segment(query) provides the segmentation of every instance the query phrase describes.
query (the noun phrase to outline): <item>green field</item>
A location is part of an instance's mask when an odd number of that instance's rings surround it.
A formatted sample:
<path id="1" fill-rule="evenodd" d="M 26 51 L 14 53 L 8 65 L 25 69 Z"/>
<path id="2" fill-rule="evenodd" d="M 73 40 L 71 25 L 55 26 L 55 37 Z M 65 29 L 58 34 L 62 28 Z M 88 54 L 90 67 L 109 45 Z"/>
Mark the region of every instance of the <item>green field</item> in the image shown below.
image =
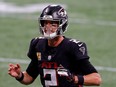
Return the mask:
<path id="1" fill-rule="evenodd" d="M 0 2 L 10 3 L 14 3 L 12 5 L 18 6 L 19 7 L 23 7 L 28 4 L 47 4 L 45 3 L 60 4 L 65 5 L 69 16 L 69 26 L 67 31 L 65 34 L 65 36 L 74 38 L 86 42 L 88 49 L 89 56 L 91 57 L 90 60 L 97 68 L 102 77 L 103 81 L 100 87 L 116 87 L 116 62 L 115 64 L 116 58 L 116 46 L 115 48 L 116 41 L 115 36 L 116 38 L 116 0 L 65 0 L 36 0 L 0 0 Z M 30 61 L 30 60 L 26 55 L 28 50 L 29 44 L 31 39 L 35 37 L 40 36 L 39 32 L 38 17 L 40 13 L 38 10 L 38 12 L 30 13 L 5 13 L 0 11 L 0 87 L 27 87 L 27 86 L 21 84 L 7 74 L 8 66 L 9 63 L 20 63 L 18 60 L 25 60 Z M 33 84 L 29 85 L 28 87 L 42 87 L 40 83 L 39 77 L 38 77 Z M 21 63 L 22 68 L 22 71 L 25 70 L 28 65 L 27 63 Z M 12 61 L 12 59 L 16 59 L 17 61 Z"/>

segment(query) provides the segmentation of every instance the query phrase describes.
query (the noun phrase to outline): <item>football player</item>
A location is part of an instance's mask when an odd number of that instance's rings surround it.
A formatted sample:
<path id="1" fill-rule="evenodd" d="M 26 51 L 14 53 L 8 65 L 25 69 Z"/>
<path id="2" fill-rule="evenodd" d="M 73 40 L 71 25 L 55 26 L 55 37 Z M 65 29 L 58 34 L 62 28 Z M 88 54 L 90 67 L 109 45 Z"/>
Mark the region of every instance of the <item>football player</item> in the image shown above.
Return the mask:
<path id="1" fill-rule="evenodd" d="M 31 61 L 26 70 L 22 72 L 19 64 L 10 64 L 8 73 L 18 81 L 23 84 L 30 84 L 36 79 L 38 75 L 40 75 L 41 83 L 43 86 L 44 87 L 83 87 L 84 85 L 91 86 L 96 85 L 94 86 L 99 86 L 101 83 L 101 79 L 100 75 L 93 65 L 90 63 L 89 58 L 87 51 L 87 48 L 85 43 L 75 39 L 65 37 L 63 34 L 67 29 L 68 23 L 68 17 L 66 11 L 62 6 L 58 5 L 50 5 L 46 7 L 45 8 L 42 12 L 38 20 L 39 21 L 40 31 L 41 35 L 42 33 L 42 37 L 38 37 L 31 40 L 29 50 L 27 55 L 31 60 Z"/>

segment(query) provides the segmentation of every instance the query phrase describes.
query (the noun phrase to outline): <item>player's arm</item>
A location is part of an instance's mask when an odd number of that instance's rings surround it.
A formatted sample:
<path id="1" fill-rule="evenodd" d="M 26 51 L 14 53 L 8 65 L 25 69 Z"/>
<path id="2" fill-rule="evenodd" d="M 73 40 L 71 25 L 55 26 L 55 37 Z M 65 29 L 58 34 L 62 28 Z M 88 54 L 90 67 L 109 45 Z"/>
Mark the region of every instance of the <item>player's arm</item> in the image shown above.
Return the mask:
<path id="1" fill-rule="evenodd" d="M 101 83 L 101 78 L 99 74 L 97 73 L 93 73 L 83 76 L 84 78 L 84 85 L 88 86 L 91 85 L 95 85 L 99 86 Z"/>
<path id="2" fill-rule="evenodd" d="M 27 85 L 31 84 L 34 80 L 34 78 L 32 78 L 25 70 L 24 72 L 20 72 L 22 73 L 21 77 L 17 78 L 16 79 L 21 83 Z M 23 79 L 21 79 L 22 77 L 22 75 L 24 75 Z"/>
<path id="3" fill-rule="evenodd" d="M 84 42 L 78 42 L 80 41 L 71 40 L 76 44 L 73 44 L 73 50 L 72 48 L 73 52 L 72 50 L 73 53 L 71 54 L 76 55 L 74 57 L 77 61 L 77 65 L 78 63 L 76 70 L 81 72 L 82 76 L 80 75 L 75 76 L 75 82 L 81 85 L 90 85 L 88 86 L 92 85 L 90 86 L 95 85 L 100 85 L 101 83 L 101 79 L 100 75 L 94 67 L 89 61 L 89 58 L 86 45 Z"/>
<path id="4" fill-rule="evenodd" d="M 85 60 L 80 60 L 79 63 L 80 69 L 83 73 L 82 74 L 84 75 L 79 75 L 75 76 L 74 80 L 75 78 L 75 83 L 77 83 L 82 85 L 91 86 L 95 86 L 93 85 L 98 86 L 101 84 L 101 76 L 100 75 L 94 67 L 89 61 L 88 59 L 83 59 Z"/>
<path id="5" fill-rule="evenodd" d="M 81 76 L 74 76 L 74 83 L 77 84 L 88 86 L 99 86 L 101 83 L 101 78 L 99 74 L 97 73 L 92 73 L 87 75 Z"/>
<path id="6" fill-rule="evenodd" d="M 21 68 L 19 64 L 9 64 L 9 67 L 8 74 L 13 77 L 21 83 L 26 85 L 31 84 L 34 80 L 26 71 L 22 72 L 21 73 Z"/>
<path id="7" fill-rule="evenodd" d="M 57 71 L 60 77 L 61 76 L 66 77 L 66 78 L 69 82 L 73 82 L 75 84 L 79 85 L 94 86 L 99 86 L 101 83 L 101 78 L 99 74 L 96 70 L 90 63 L 88 60 L 82 60 L 84 61 L 79 61 L 81 67 L 78 67 L 80 71 L 80 68 L 83 73 L 79 74 L 74 74 L 70 73 L 70 71 L 64 68 L 59 68 Z"/>

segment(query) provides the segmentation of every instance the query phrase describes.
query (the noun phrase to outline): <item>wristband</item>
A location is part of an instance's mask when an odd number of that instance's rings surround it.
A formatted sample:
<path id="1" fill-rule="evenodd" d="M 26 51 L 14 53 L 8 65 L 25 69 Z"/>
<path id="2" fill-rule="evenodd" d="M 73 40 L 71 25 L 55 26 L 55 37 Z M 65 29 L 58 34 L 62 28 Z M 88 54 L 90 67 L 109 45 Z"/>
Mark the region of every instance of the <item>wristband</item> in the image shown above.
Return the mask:
<path id="1" fill-rule="evenodd" d="M 19 78 L 14 78 L 18 81 L 22 81 L 24 79 L 24 75 L 21 71 L 21 77 Z"/>
<path id="2" fill-rule="evenodd" d="M 78 85 L 83 85 L 84 83 L 84 77 L 81 75 L 77 75 L 78 79 Z"/>

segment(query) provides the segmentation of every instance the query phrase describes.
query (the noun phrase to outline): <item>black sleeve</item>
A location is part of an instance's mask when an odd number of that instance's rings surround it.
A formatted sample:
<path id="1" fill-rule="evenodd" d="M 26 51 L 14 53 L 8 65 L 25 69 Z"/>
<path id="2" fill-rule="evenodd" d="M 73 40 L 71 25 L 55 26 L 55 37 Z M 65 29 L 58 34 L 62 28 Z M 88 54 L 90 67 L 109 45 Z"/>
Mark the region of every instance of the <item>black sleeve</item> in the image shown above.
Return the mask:
<path id="1" fill-rule="evenodd" d="M 36 52 L 35 48 L 39 40 L 38 38 L 35 38 L 31 40 L 28 53 L 27 54 L 28 57 L 32 59 L 38 57 L 36 56 Z"/>
<path id="2" fill-rule="evenodd" d="M 31 61 L 26 70 L 27 73 L 35 79 L 39 74 L 38 63 L 38 61 L 31 60 Z"/>
<path id="3" fill-rule="evenodd" d="M 77 61 L 81 59 L 86 59 L 87 58 L 88 59 L 89 58 L 87 50 L 87 47 L 85 43 L 81 41 L 74 39 L 68 39 L 67 46 L 68 50 L 71 56 L 72 55 Z"/>
<path id="4" fill-rule="evenodd" d="M 97 71 L 93 65 L 92 65 L 88 59 L 83 59 L 81 60 L 78 61 L 79 66 L 78 64 L 79 67 L 78 67 L 81 73 L 81 74 L 86 75 L 92 73 L 97 73 Z"/>
<path id="5" fill-rule="evenodd" d="M 83 59 L 89 59 L 88 52 L 87 51 L 87 47 L 85 43 L 83 42 L 79 42 L 77 43 L 72 43 L 71 47 L 72 53 L 72 54 L 77 61 Z"/>
<path id="6" fill-rule="evenodd" d="M 72 64 L 74 68 L 74 71 L 76 71 L 78 75 L 79 74 L 86 75 L 92 73 L 97 72 L 97 71 L 94 66 L 90 63 L 89 59 L 90 57 L 89 58 L 88 53 L 86 43 L 79 41 L 80 40 L 71 39 L 70 42 L 71 42 L 70 45 L 71 53 L 74 59 L 73 64 Z"/>

